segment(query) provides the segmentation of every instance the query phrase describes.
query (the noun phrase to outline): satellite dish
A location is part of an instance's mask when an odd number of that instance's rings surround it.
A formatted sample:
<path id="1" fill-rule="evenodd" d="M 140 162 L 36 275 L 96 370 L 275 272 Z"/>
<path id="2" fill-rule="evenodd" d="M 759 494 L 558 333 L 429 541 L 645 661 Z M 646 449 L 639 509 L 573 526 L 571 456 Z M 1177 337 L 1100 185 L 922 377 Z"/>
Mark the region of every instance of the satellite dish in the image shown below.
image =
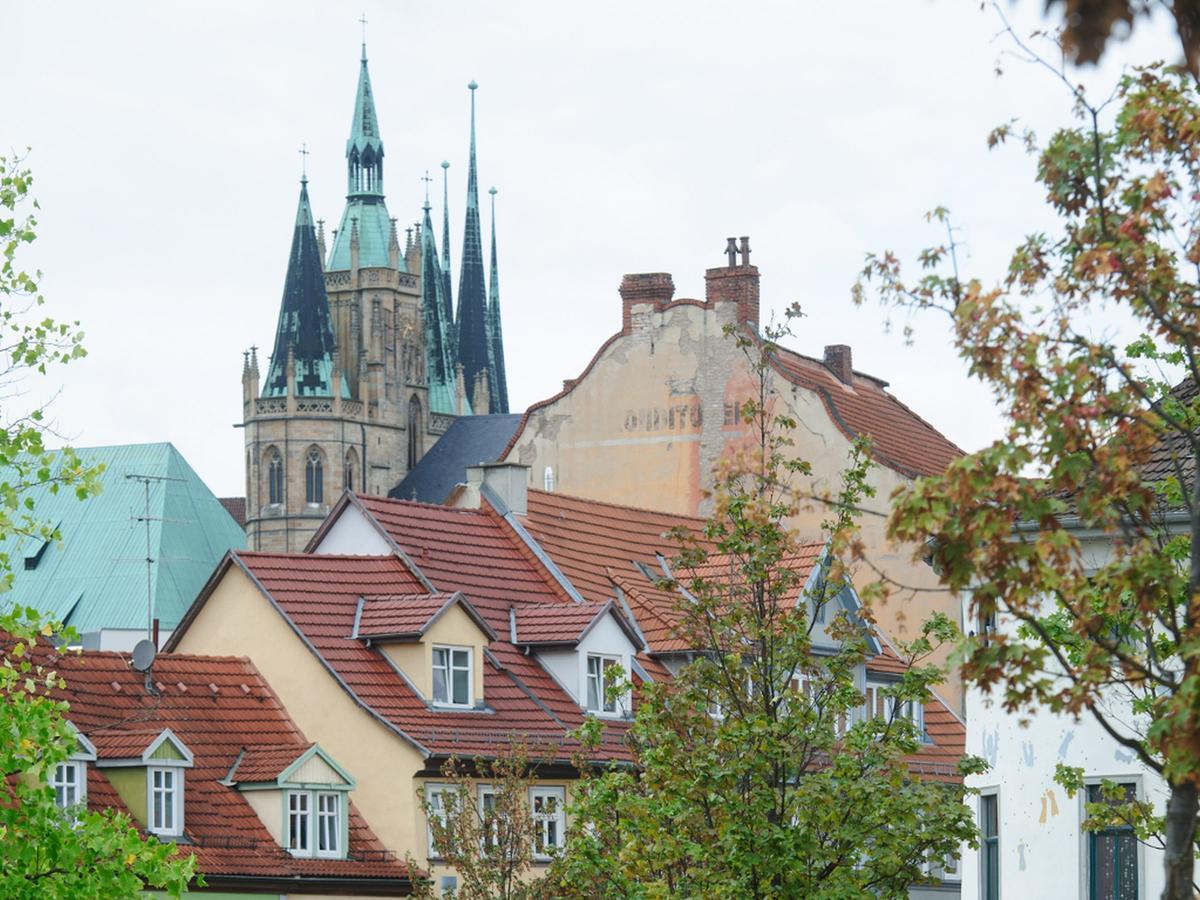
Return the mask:
<path id="1" fill-rule="evenodd" d="M 149 639 L 142 639 L 134 647 L 132 653 L 132 667 L 139 672 L 148 672 L 156 658 L 157 648 L 154 642 Z"/>

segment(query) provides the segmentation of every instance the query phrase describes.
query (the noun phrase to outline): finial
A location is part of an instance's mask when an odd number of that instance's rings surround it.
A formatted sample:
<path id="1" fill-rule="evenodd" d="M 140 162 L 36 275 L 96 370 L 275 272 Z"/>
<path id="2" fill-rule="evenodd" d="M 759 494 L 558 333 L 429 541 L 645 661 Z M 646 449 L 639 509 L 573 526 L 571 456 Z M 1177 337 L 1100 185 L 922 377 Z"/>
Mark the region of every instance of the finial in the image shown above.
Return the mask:
<path id="1" fill-rule="evenodd" d="M 364 12 L 360 17 L 358 21 L 360 22 L 362 29 L 362 60 L 364 63 L 367 61 L 365 45 L 366 45 L 366 28 L 368 21 Z"/>
<path id="2" fill-rule="evenodd" d="M 421 179 L 425 184 L 425 204 L 423 208 L 428 209 L 429 207 L 429 185 L 432 180 L 427 169 Z"/>
<path id="3" fill-rule="evenodd" d="M 445 170 L 449 170 L 447 169 L 451 166 L 450 165 L 449 161 L 444 160 L 441 164 L 441 167 Z"/>
<path id="4" fill-rule="evenodd" d="M 478 88 L 478 83 L 473 80 L 468 83 L 469 90 L 474 91 Z"/>
<path id="5" fill-rule="evenodd" d="M 307 157 L 309 154 L 306 143 L 303 143 L 299 151 L 298 151 L 302 157 L 302 177 L 301 181 L 303 185 L 307 183 Z"/>
<path id="6" fill-rule="evenodd" d="M 489 188 L 489 193 L 494 199 L 494 196 L 498 193 L 497 189 L 493 186 Z"/>

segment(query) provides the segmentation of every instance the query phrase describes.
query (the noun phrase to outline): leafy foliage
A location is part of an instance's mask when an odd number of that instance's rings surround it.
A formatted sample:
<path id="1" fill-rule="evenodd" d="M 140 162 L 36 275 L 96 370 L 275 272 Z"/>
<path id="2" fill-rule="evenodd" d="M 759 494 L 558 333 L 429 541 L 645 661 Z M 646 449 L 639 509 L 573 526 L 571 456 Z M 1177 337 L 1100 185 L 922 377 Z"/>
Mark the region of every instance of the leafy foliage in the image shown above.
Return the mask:
<path id="1" fill-rule="evenodd" d="M 743 422 L 758 438 L 754 448 L 721 466 L 703 543 L 681 533 L 674 581 L 662 584 L 679 593 L 678 629 L 698 655 L 671 683 L 642 684 L 627 738 L 633 765 L 589 772 L 574 792 L 572 837 L 550 873 L 556 889 L 569 895 L 596 897 L 783 897 L 907 896 L 908 886 L 926 879 L 926 862 L 951 858 L 976 835 L 960 783 L 917 778 L 906 761 L 922 744 L 920 728 L 901 711 L 927 701 L 945 672 L 922 661 L 956 630 L 943 616 L 927 624 L 922 637 L 900 650 L 912 667 L 886 690 L 887 714 L 867 717 L 860 680 L 871 624 L 842 610 L 839 599 L 850 583 L 842 552 L 855 541 L 854 511 L 869 489 L 867 447 L 856 445 L 838 497 L 830 498 L 829 545 L 820 549 L 816 578 L 800 604 L 808 572 L 800 560 L 810 551 L 784 523 L 796 512 L 795 479 L 808 476 L 809 466 L 790 455 L 792 420 L 778 405 L 769 385 L 770 360 L 783 329 L 767 329 L 766 340 L 734 333 L 757 378 L 758 395 L 742 405 Z M 585 745 L 598 738 L 602 723 L 592 718 L 580 733 Z M 977 771 L 981 762 L 967 758 L 961 772 Z M 629 685 L 615 684 L 614 695 L 625 693 Z"/>
<path id="2" fill-rule="evenodd" d="M 59 809 L 46 780 L 77 748 L 76 734 L 66 720 L 67 704 L 52 695 L 63 683 L 50 663 L 43 641 L 61 630 L 52 623 L 42 623 L 36 611 L 10 604 L 0 612 L 0 833 L 0 896 L 7 898 L 125 898 L 151 886 L 180 896 L 194 875 L 194 858 L 177 859 L 175 846 L 143 838 L 125 815 Z M 22 379 L 82 357 L 81 335 L 76 329 L 33 314 L 44 302 L 38 291 L 38 276 L 20 270 L 16 263 L 16 250 L 34 240 L 36 222 L 28 207 L 31 175 L 18 159 L 0 157 L 0 340 L 0 383 L 6 388 L 5 403 L 20 395 Z M 25 534 L 57 540 L 55 529 L 37 521 L 29 489 L 41 485 L 55 492 L 61 487 L 75 490 L 81 499 L 94 492 L 99 469 L 85 467 L 70 450 L 50 452 L 44 447 L 45 417 L 43 406 L 14 417 L 10 410 L 0 441 L 0 543 Z M 8 554 L 0 551 L 0 592 L 12 584 Z M 73 637 L 65 631 L 56 635 L 61 641 Z"/>
<path id="3" fill-rule="evenodd" d="M 922 253 L 920 278 L 908 282 L 893 254 L 870 255 L 855 293 L 861 302 L 872 288 L 887 305 L 944 312 L 952 323 L 956 347 L 972 375 L 989 386 L 1007 422 L 1004 437 L 950 466 L 944 476 L 919 480 L 896 496 L 889 531 L 900 540 L 932 540 L 932 559 L 946 586 L 971 594 L 975 616 L 989 622 L 997 613 L 1015 625 L 965 645 L 963 674 L 1015 713 L 1038 706 L 1063 714 L 1092 716 L 1111 737 L 1168 782 L 1171 794 L 1165 819 L 1154 820 L 1134 802 L 1116 802 L 1117 812 L 1166 847 L 1167 897 L 1191 897 L 1200 777 L 1200 503 L 1196 475 L 1200 438 L 1200 103 L 1191 75 L 1152 65 L 1124 77 L 1110 99 L 1095 105 L 1059 71 L 1072 92 L 1078 125 L 1057 130 L 1043 145 L 1027 132 L 1023 140 L 1037 155 L 1037 177 L 1060 224 L 1055 232 L 1029 235 L 1013 252 L 1007 273 L 996 284 L 959 276 L 953 240 Z M 1103 553 L 1082 543 L 1087 533 L 1107 535 Z M 1142 335 L 1130 343 L 1116 339 L 1120 324 Z M 990 138 L 997 146 L 1018 131 L 1009 124 Z M 1069 769 L 1059 779 L 1075 789 Z"/>

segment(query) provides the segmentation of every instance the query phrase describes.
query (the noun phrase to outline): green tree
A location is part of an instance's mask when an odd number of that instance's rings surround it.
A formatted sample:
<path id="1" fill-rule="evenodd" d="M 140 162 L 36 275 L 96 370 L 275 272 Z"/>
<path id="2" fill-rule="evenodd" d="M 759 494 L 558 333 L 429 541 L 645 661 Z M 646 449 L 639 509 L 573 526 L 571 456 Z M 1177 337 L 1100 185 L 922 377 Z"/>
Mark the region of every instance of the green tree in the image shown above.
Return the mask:
<path id="1" fill-rule="evenodd" d="M 1126 76 L 1105 103 L 1092 103 L 1061 69 L 1054 70 L 1073 95 L 1078 125 L 1058 129 L 1045 144 L 1010 123 L 990 135 L 993 146 L 1018 135 L 1037 160 L 1037 175 L 1058 225 L 1017 245 L 1004 277 L 991 282 L 959 275 L 953 237 L 921 254 L 922 275 L 909 282 L 893 254 L 871 255 L 855 292 L 860 301 L 873 289 L 888 306 L 945 312 L 970 374 L 989 386 L 1005 419 L 1004 437 L 951 465 L 942 477 L 920 479 L 895 497 L 889 533 L 902 540 L 925 541 L 945 586 L 970 593 L 974 615 L 987 622 L 999 612 L 1020 627 L 965 644 L 963 678 L 998 696 L 1013 714 L 1032 707 L 1094 718 L 1111 737 L 1166 780 L 1170 793 L 1164 821 L 1145 806 L 1112 797 L 1091 809 L 1093 826 L 1118 818 L 1135 823 L 1142 839 L 1162 838 L 1168 898 L 1192 898 L 1200 766 L 1200 495 L 1196 472 L 1200 443 L 1200 101 L 1191 75 L 1154 65 Z M 1081 532 L 1110 534 L 1112 554 L 1106 562 L 1081 553 Z M 1079 787 L 1079 772 L 1063 769 L 1058 778 L 1071 790 Z M 1130 342 L 1115 339 L 1120 325 L 1144 336 Z M 945 209 L 930 216 L 946 224 Z M 1053 69 L 1020 44 L 1028 57 Z"/>
<path id="2" fill-rule="evenodd" d="M 839 496 L 828 498 L 830 546 L 820 557 L 815 585 L 805 594 L 808 568 L 799 563 L 806 549 L 786 524 L 806 494 L 793 483 L 809 475 L 809 467 L 788 454 L 794 422 L 777 409 L 768 381 L 774 343 L 787 329 L 767 329 L 766 340 L 736 336 L 757 378 L 758 394 L 742 407 L 744 425 L 758 437 L 754 450 L 725 464 L 718 472 L 713 511 L 701 542 L 680 533 L 681 549 L 669 587 L 678 593 L 678 630 L 700 657 L 668 684 L 643 684 L 627 736 L 633 765 L 589 772 L 576 789 L 567 849 L 550 874 L 557 889 L 569 895 L 599 897 L 905 897 L 910 886 L 927 878 L 926 865 L 957 856 L 961 842 L 976 839 L 962 784 L 917 778 L 905 761 L 921 747 L 919 729 L 902 711 L 925 702 L 944 671 L 923 661 L 938 644 L 957 633 L 944 616 L 930 621 L 922 636 L 900 650 L 912 667 L 887 693 L 889 714 L 867 718 L 858 678 L 868 651 L 869 621 L 838 612 L 837 596 L 849 583 L 849 571 L 840 561 L 856 541 L 854 517 L 861 498 L 868 493 L 866 446 L 855 447 Z M 602 726 L 593 718 L 583 729 L 582 737 L 594 740 Z M 982 762 L 967 758 L 960 772 L 977 771 Z M 814 639 L 819 619 L 832 641 Z"/>
<path id="3" fill-rule="evenodd" d="M 76 735 L 66 719 L 67 704 L 52 695 L 63 683 L 50 664 L 44 641 L 59 630 L 52 624 L 41 624 L 37 612 L 6 600 L 0 600 L 0 841 L 0 896 L 7 898 L 126 898 L 149 886 L 160 888 L 179 896 L 194 874 L 194 858 L 177 859 L 175 846 L 142 837 L 125 815 L 58 809 L 48 775 L 76 750 Z M 0 157 L 0 354 L 0 382 L 9 401 L 21 396 L 27 379 L 84 355 L 77 326 L 62 325 L 39 315 L 38 277 L 16 267 L 16 251 L 36 238 L 29 192 L 32 177 L 20 160 Z M 15 414 L 10 406 L 0 440 L 0 544 L 23 534 L 57 540 L 56 529 L 38 521 L 29 493 L 34 486 L 74 489 L 82 499 L 94 491 L 98 470 L 84 466 L 71 451 L 47 452 L 44 406 Z M 0 591 L 9 590 L 12 582 L 8 554 L 0 551 Z"/>

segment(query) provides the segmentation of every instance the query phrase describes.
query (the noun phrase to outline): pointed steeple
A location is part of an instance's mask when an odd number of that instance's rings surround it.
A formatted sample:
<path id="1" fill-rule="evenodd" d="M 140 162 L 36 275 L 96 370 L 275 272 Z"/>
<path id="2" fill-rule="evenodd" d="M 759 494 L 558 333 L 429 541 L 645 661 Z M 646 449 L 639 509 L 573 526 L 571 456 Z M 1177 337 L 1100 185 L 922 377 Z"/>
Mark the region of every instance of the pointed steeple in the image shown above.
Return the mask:
<path id="1" fill-rule="evenodd" d="M 442 274 L 445 284 L 444 298 L 445 302 L 445 317 L 448 324 L 453 325 L 454 317 L 452 291 L 452 274 L 450 250 L 450 235 L 448 193 L 448 170 L 450 166 L 449 161 L 443 161 L 441 165 L 443 172 L 443 193 Z"/>
<path id="2" fill-rule="evenodd" d="M 495 218 L 495 196 L 497 191 L 494 186 L 489 189 L 491 200 L 491 248 L 489 289 L 486 321 L 489 353 L 490 412 L 506 414 L 509 412 L 499 299 L 498 273 Z"/>
<path id="3" fill-rule="evenodd" d="M 452 330 L 444 317 L 445 306 L 443 292 L 445 282 L 442 277 L 427 196 L 424 206 L 424 220 L 420 230 L 421 252 L 421 282 L 429 405 L 431 412 L 452 415 L 456 415 L 455 402 L 456 379 L 451 340 Z"/>
<path id="4" fill-rule="evenodd" d="M 331 272 L 351 269 L 350 239 L 352 231 L 351 220 L 356 219 L 360 243 L 359 264 L 361 268 L 388 267 L 391 223 L 385 204 L 383 171 L 384 145 L 381 138 L 364 42 L 362 49 L 351 130 L 346 143 L 347 177 L 347 202 L 339 228 L 336 232 L 326 268 Z M 402 254 L 398 263 L 401 271 L 407 271 Z"/>
<path id="5" fill-rule="evenodd" d="M 335 346 L 329 308 L 307 189 L 307 178 L 301 180 L 300 195 L 272 360 L 262 391 L 263 396 L 282 396 L 288 393 L 289 369 L 294 367 L 295 393 L 301 396 L 330 396 L 332 353 Z"/>
<path id="6" fill-rule="evenodd" d="M 461 262 L 457 312 L 455 319 L 457 335 L 457 360 L 463 367 L 466 384 L 474 387 L 479 372 L 489 367 L 489 351 L 486 320 L 486 303 L 477 181 L 475 121 L 475 92 L 478 86 L 473 80 L 468 86 L 471 92 L 471 119 L 466 211 Z"/>

